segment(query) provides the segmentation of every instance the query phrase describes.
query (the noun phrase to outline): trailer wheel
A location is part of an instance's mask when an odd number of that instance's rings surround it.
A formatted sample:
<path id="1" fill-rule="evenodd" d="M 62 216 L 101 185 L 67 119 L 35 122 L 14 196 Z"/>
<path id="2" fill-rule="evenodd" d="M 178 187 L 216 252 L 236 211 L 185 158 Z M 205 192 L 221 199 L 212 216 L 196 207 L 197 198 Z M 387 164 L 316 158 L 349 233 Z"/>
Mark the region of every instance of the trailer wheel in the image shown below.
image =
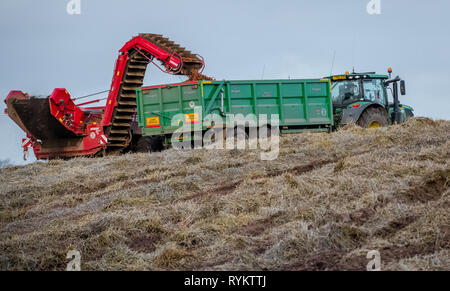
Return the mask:
<path id="1" fill-rule="evenodd" d="M 240 139 L 247 140 L 249 137 L 245 129 L 245 127 L 241 126 L 236 126 L 234 130 L 234 136 L 236 139 Z"/>
<path id="2" fill-rule="evenodd" d="M 138 141 L 136 145 L 136 151 L 141 153 L 148 152 L 153 152 L 162 151 L 164 148 L 164 138 L 160 136 L 141 136 Z"/>
<path id="3" fill-rule="evenodd" d="M 270 124 L 266 124 L 261 126 L 260 126 L 258 130 L 258 136 L 259 138 L 266 137 L 268 138 L 271 137 L 271 129 L 272 131 Z"/>
<path id="4" fill-rule="evenodd" d="M 357 123 L 360 126 L 364 128 L 376 128 L 385 127 L 389 125 L 387 114 L 385 112 L 382 108 L 370 108 L 366 110 L 363 113 Z"/>
<path id="5" fill-rule="evenodd" d="M 223 140 L 224 134 L 224 129 L 222 128 L 211 128 L 205 132 L 203 136 L 203 146 L 210 146 L 215 143 L 219 141 L 219 137 L 221 137 Z"/>
<path id="6" fill-rule="evenodd" d="M 106 150 L 104 149 L 99 150 L 96 154 L 94 154 L 95 159 L 96 158 L 99 158 L 107 156 L 106 155 Z"/>

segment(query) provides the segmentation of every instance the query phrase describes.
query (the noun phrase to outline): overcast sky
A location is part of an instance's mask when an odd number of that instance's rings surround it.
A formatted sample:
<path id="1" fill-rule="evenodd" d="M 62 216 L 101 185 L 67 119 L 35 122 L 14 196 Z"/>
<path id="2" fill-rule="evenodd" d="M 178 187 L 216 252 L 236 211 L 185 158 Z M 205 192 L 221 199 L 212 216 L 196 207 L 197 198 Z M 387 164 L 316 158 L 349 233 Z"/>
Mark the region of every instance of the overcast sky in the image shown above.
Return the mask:
<path id="1" fill-rule="evenodd" d="M 450 119 L 448 84 L 450 80 L 450 19 L 450 0 L 419 1 L 399 0 L 381 0 L 381 15 L 368 15 L 366 7 L 370 0 L 273 1 L 227 0 L 218 1 L 86 0 L 81 0 L 81 15 L 69 15 L 66 10 L 67 0 L 0 0 L 0 99 L 4 99 L 10 90 L 17 89 L 37 95 L 49 95 L 54 88 L 67 88 L 73 97 L 109 89 L 117 52 L 131 37 L 141 32 L 162 34 L 192 51 L 203 56 L 206 61 L 205 73 L 218 79 L 318 78 L 329 75 L 334 51 L 336 55 L 333 73 L 343 73 L 355 67 L 357 71 L 375 71 L 384 74 L 389 66 L 393 67 L 395 75 L 399 75 L 407 81 L 407 96 L 402 97 L 401 102 L 415 107 L 415 114 L 436 119 Z M 0 102 L 0 160 L 8 159 L 17 164 L 23 163 L 20 142 L 25 135 L 3 112 L 5 102 Z M 181 77 L 168 76 L 149 65 L 144 84 L 148 85 L 183 81 Z"/>

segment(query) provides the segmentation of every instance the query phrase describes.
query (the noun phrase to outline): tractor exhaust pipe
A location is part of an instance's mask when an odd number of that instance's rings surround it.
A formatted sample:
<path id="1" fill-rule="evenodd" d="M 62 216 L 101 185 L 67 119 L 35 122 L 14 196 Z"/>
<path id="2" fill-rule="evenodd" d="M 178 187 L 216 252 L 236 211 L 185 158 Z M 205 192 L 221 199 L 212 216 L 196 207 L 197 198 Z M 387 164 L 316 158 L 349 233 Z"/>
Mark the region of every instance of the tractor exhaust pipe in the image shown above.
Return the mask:
<path id="1" fill-rule="evenodd" d="M 394 111 L 394 118 L 393 122 L 394 124 L 398 124 L 401 122 L 400 113 L 399 103 L 398 88 L 398 82 L 401 81 L 402 81 L 398 75 L 395 79 L 389 80 L 385 82 L 387 86 L 392 83 L 393 85 L 393 91 Z M 403 88 L 402 91 L 402 95 L 404 91 L 404 89 Z M 404 88 L 404 86 L 401 87 Z"/>

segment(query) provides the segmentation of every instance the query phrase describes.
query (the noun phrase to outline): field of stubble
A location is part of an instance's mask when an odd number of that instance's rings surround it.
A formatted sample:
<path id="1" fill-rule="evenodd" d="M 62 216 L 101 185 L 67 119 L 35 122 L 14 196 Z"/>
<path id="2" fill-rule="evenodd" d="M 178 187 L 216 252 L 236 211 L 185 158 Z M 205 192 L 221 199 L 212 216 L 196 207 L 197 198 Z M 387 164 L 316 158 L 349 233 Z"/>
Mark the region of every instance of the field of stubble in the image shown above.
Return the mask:
<path id="1" fill-rule="evenodd" d="M 260 151 L 168 150 L 160 153 L 136 154 L 94 159 L 83 158 L 66 161 L 59 160 L 0 169 L 0 270 L 65 270 L 67 262 L 66 255 L 69 250 L 80 250 L 82 270 L 365 270 L 369 260 L 366 256 L 369 250 L 379 250 L 382 270 L 450 270 L 450 121 L 434 121 L 427 119 L 413 119 L 400 126 L 371 130 L 350 126 L 332 134 L 304 134 L 281 136 L 279 158 L 273 161 L 260 161 Z"/>

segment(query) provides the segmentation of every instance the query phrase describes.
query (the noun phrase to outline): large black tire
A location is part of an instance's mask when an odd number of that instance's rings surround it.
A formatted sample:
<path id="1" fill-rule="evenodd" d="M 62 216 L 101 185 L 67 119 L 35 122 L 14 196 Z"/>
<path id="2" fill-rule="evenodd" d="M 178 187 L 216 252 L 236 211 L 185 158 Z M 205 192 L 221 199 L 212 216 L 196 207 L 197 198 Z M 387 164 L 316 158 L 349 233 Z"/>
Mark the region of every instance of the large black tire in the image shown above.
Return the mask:
<path id="1" fill-rule="evenodd" d="M 160 136 L 141 136 L 138 141 L 136 145 L 136 151 L 141 153 L 148 152 L 153 152 L 162 151 L 164 148 L 164 137 Z"/>
<path id="2" fill-rule="evenodd" d="M 410 110 L 409 109 L 405 109 L 406 116 L 406 120 L 408 120 L 410 118 L 414 117 L 414 113 Z"/>
<path id="3" fill-rule="evenodd" d="M 258 132 L 258 138 L 262 138 L 263 136 L 268 138 L 271 137 L 271 126 L 268 124 L 267 124 L 259 127 Z"/>
<path id="4" fill-rule="evenodd" d="M 361 116 L 357 123 L 360 126 L 364 128 L 374 128 L 385 127 L 389 125 L 388 116 L 385 110 L 381 108 L 373 108 L 373 107 L 365 110 Z"/>
<path id="5" fill-rule="evenodd" d="M 248 140 L 249 137 L 245 129 L 245 127 L 241 126 L 237 126 L 234 131 L 234 137 L 237 139 L 241 139 Z"/>
<path id="6" fill-rule="evenodd" d="M 225 130 L 222 128 L 211 128 L 206 131 L 203 136 L 203 146 L 209 146 L 213 144 L 219 140 L 219 136 L 223 137 L 221 138 L 223 139 L 225 135 Z"/>

